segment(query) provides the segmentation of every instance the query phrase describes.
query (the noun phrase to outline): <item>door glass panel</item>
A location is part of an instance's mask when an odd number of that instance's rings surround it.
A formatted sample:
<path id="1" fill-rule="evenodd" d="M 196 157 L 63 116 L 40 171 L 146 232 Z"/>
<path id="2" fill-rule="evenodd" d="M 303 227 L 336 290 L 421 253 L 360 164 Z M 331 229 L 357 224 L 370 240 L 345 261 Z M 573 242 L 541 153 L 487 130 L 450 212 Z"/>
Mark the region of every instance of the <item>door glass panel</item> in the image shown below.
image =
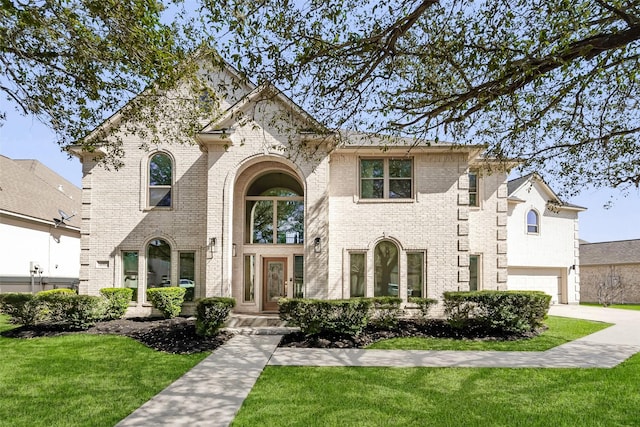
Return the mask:
<path id="1" fill-rule="evenodd" d="M 277 242 L 281 244 L 303 244 L 304 218 L 304 205 L 302 201 L 277 201 L 277 215 L 278 219 Z"/>
<path id="2" fill-rule="evenodd" d="M 267 261 L 267 276 L 266 297 L 267 301 L 276 303 L 280 298 L 285 296 L 285 291 L 284 287 L 285 279 L 285 263 L 281 261 Z"/>
<path id="3" fill-rule="evenodd" d="M 294 289 L 293 298 L 304 298 L 304 259 L 302 255 L 295 255 L 294 258 Z"/>
<path id="4" fill-rule="evenodd" d="M 255 295 L 254 285 L 255 281 L 255 255 L 246 255 L 244 258 L 244 289 L 243 298 L 244 302 L 253 302 Z"/>

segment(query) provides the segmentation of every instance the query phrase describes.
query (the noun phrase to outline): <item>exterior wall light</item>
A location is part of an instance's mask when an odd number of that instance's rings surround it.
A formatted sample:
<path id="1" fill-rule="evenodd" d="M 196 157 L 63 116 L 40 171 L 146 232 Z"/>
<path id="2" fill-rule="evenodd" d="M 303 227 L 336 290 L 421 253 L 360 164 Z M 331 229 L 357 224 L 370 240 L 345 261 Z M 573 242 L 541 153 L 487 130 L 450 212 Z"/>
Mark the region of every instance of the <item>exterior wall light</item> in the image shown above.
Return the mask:
<path id="1" fill-rule="evenodd" d="M 314 252 L 316 253 L 320 253 L 321 251 L 321 239 L 320 237 L 316 237 L 314 240 Z"/>
<path id="2" fill-rule="evenodd" d="M 216 237 L 211 237 L 209 241 L 209 245 L 208 246 L 210 254 L 212 254 L 217 251 L 217 247 L 216 245 L 217 241 Z"/>

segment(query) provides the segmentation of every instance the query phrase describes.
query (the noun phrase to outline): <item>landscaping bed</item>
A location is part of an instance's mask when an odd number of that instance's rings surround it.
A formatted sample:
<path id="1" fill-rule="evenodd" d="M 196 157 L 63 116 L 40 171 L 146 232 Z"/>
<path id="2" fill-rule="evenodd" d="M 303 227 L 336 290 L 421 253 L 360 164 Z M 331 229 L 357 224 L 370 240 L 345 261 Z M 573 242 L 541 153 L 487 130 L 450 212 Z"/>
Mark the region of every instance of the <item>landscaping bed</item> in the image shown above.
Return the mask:
<path id="1" fill-rule="evenodd" d="M 5 331 L 0 335 L 11 338 L 30 338 L 55 336 L 75 333 L 120 335 L 130 337 L 155 350 L 175 354 L 190 354 L 213 350 L 225 343 L 233 334 L 222 331 L 211 337 L 200 336 L 196 334 L 194 318 L 177 317 L 172 319 L 142 318 L 122 319 L 99 322 L 87 330 L 79 331 L 73 331 L 58 325 L 47 325 L 21 326 Z"/>

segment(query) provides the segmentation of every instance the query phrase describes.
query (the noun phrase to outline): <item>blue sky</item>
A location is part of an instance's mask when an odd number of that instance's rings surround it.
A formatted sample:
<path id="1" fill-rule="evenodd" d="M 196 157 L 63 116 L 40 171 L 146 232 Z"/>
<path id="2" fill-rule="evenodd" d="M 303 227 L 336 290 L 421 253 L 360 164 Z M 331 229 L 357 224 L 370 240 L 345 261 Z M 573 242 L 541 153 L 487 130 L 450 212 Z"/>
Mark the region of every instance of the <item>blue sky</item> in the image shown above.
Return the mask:
<path id="1" fill-rule="evenodd" d="M 566 201 L 589 208 L 580 214 L 580 237 L 586 241 L 593 242 L 634 239 L 640 238 L 640 191 L 634 188 L 623 195 L 619 190 L 611 189 L 592 190 L 587 188 L 578 196 Z M 12 111 L 7 111 L 7 121 L 0 129 L 0 154 L 13 159 L 36 159 L 76 185 L 81 187 L 82 167 L 77 158 L 69 159 L 67 154 L 60 151 L 51 131 L 35 119 L 23 117 Z M 612 201 L 613 206 L 607 209 L 603 206 Z M 550 186 L 554 188 L 554 183 L 549 181 Z"/>

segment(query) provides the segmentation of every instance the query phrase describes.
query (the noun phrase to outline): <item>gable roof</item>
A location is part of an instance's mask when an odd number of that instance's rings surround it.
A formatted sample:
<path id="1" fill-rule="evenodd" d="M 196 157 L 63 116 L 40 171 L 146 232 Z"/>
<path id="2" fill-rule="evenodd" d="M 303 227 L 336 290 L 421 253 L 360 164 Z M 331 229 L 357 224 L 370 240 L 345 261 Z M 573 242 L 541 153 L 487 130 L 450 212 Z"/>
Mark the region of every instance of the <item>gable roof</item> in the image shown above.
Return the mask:
<path id="1" fill-rule="evenodd" d="M 544 180 L 541 176 L 536 173 L 531 173 L 507 182 L 508 196 L 508 200 L 515 202 L 522 202 L 523 200 L 513 195 L 517 192 L 517 191 L 526 185 L 532 185 L 534 181 L 540 185 L 549 197 L 548 202 L 554 204 L 555 207 L 559 209 L 566 209 L 580 211 L 588 210 L 587 208 L 566 202 L 559 198 L 555 192 L 551 188 Z"/>
<path id="2" fill-rule="evenodd" d="M 580 265 L 601 265 L 624 264 L 640 264 L 640 238 L 635 240 L 613 241 L 609 242 L 589 243 L 580 244 Z"/>
<path id="3" fill-rule="evenodd" d="M 55 225 L 53 218 L 60 218 L 59 209 L 71 216 L 74 212 L 79 214 L 81 209 L 81 189 L 36 160 L 13 160 L 0 154 L 0 212 L 9 215 L 26 217 Z M 80 215 L 76 215 L 65 223 L 71 227 L 80 228 Z"/>

